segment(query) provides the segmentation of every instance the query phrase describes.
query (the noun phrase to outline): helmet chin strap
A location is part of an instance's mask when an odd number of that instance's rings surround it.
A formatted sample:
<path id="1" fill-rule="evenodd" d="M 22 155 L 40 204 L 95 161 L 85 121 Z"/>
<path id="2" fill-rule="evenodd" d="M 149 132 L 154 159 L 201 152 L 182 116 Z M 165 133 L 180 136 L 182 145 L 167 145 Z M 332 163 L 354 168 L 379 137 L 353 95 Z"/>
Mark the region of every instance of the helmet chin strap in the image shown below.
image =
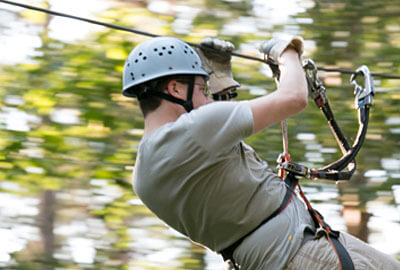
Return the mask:
<path id="1" fill-rule="evenodd" d="M 183 105 L 186 111 L 189 112 L 193 109 L 193 103 L 192 99 L 194 90 L 194 84 L 195 78 L 196 77 L 192 76 L 189 81 L 187 94 L 187 98 L 185 104 Z"/>
<path id="2" fill-rule="evenodd" d="M 161 98 L 180 105 L 184 107 L 187 112 L 189 112 L 194 109 L 193 108 L 193 103 L 192 99 L 194 90 L 194 83 L 195 79 L 194 76 L 190 78 L 188 85 L 187 97 L 186 101 L 182 99 L 176 98 L 174 96 L 160 92 L 148 91 L 148 87 L 147 86 L 143 86 L 143 87 L 140 92 L 140 93 L 137 94 L 138 99 L 140 100 L 145 98 L 151 95 L 154 96 Z"/>

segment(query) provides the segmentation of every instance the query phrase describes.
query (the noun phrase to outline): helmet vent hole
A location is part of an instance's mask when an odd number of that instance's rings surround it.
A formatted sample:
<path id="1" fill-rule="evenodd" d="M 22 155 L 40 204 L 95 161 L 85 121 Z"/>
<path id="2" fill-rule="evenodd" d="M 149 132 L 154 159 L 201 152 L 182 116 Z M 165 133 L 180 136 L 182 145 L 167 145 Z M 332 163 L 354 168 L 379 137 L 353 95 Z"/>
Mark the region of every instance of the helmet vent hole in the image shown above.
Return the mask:
<path id="1" fill-rule="evenodd" d="M 144 53 L 141 52 L 140 51 L 138 55 L 140 56 Z"/>
<path id="2" fill-rule="evenodd" d="M 163 50 L 167 49 L 165 48 L 167 47 L 162 47 Z"/>
<path id="3" fill-rule="evenodd" d="M 184 53 L 187 54 L 187 52 L 188 51 L 184 50 Z"/>
<path id="4" fill-rule="evenodd" d="M 156 48 L 152 49 L 156 52 L 159 50 Z"/>
<path id="5" fill-rule="evenodd" d="M 138 59 L 134 59 L 136 60 L 133 62 L 138 63 Z"/>
<path id="6" fill-rule="evenodd" d="M 142 77 L 146 77 L 145 76 L 144 72 L 143 74 L 141 74 Z"/>
<path id="7" fill-rule="evenodd" d="M 173 53 L 171 51 L 167 51 L 169 52 L 167 53 L 171 55 Z"/>
<path id="8" fill-rule="evenodd" d="M 128 68 L 130 65 L 130 63 L 127 63 Z"/>
<path id="9" fill-rule="evenodd" d="M 168 69 L 171 70 L 173 69 L 170 65 Z"/>
<path id="10" fill-rule="evenodd" d="M 161 52 L 160 51 L 159 56 L 163 56 L 163 53 Z"/>
<path id="11" fill-rule="evenodd" d="M 195 69 L 195 65 L 192 65 L 192 68 Z"/>
<path id="12" fill-rule="evenodd" d="M 148 58 L 145 56 L 144 55 L 143 60 L 146 60 Z"/>
<path id="13" fill-rule="evenodd" d="M 169 47 L 172 49 L 174 49 L 174 46 L 172 45 Z"/>
<path id="14" fill-rule="evenodd" d="M 131 79 L 134 80 L 135 80 L 134 74 L 131 72 L 130 75 L 131 75 Z"/>

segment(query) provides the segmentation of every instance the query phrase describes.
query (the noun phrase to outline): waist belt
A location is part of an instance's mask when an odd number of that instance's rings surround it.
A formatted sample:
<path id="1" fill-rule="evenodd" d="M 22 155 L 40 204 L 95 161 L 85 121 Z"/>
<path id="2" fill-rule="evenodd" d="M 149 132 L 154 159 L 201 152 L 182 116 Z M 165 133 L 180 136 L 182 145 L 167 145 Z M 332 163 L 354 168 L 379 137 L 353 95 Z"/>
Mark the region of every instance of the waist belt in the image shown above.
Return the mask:
<path id="1" fill-rule="evenodd" d="M 293 175 L 289 174 L 285 177 L 284 182 L 285 182 L 287 187 L 285 195 L 283 200 L 281 204 L 278 209 L 275 210 L 270 216 L 265 219 L 255 228 L 226 248 L 221 251 L 220 252 L 224 260 L 225 261 L 230 260 L 236 269 L 238 269 L 233 258 L 233 254 L 236 248 L 242 243 L 244 239 L 255 231 L 264 224 L 280 213 L 287 207 L 291 200 L 293 196 L 295 188 L 298 182 L 297 178 Z"/>
<path id="2" fill-rule="evenodd" d="M 322 235 L 326 235 L 328 240 L 332 246 L 335 253 L 339 261 L 340 270 L 354 270 L 354 266 L 350 256 L 344 246 L 338 240 L 339 236 L 339 232 L 332 230 L 328 224 L 324 220 L 321 214 L 316 210 L 312 208 L 309 202 L 302 191 L 299 185 L 300 196 L 301 195 L 307 206 L 309 212 L 314 222 L 317 229 L 316 236 L 314 237 L 321 237 Z M 298 180 L 292 173 L 288 173 L 285 178 L 284 181 L 286 184 L 287 189 L 283 200 L 279 208 L 274 211 L 270 216 L 265 219 L 255 228 L 249 232 L 232 244 L 226 248 L 219 252 L 225 261 L 230 260 L 233 265 L 234 269 L 239 270 L 238 266 L 235 262 L 233 258 L 233 254 L 236 248 L 242 243 L 244 239 L 255 231 L 264 224 L 276 216 L 280 213 L 287 207 L 291 200 L 293 196 L 295 188 L 298 184 Z"/>

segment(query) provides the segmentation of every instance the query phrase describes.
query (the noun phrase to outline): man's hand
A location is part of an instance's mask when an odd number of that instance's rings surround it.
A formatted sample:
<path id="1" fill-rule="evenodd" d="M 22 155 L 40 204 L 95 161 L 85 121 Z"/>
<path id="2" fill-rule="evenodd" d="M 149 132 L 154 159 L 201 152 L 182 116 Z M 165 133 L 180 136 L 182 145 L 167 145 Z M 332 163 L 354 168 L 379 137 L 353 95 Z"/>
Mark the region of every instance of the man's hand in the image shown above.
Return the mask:
<path id="1" fill-rule="evenodd" d="M 260 51 L 265 54 L 266 58 L 278 66 L 280 62 L 279 59 L 283 52 L 288 48 L 292 48 L 296 50 L 299 55 L 300 58 L 303 53 L 304 49 L 303 48 L 303 39 L 300 37 L 296 37 L 286 36 L 288 37 L 278 38 L 273 38 L 269 40 L 264 42 L 260 47 Z"/>
<path id="2" fill-rule="evenodd" d="M 204 69 L 209 75 L 209 79 L 208 83 L 210 90 L 213 94 L 223 91 L 227 89 L 240 86 L 233 78 L 231 64 L 231 54 L 235 46 L 230 42 L 222 40 L 209 38 L 205 38 L 200 44 L 200 49 L 196 49 L 202 61 L 202 65 Z"/>
<path id="3" fill-rule="evenodd" d="M 262 43 L 259 49 L 265 56 L 265 58 L 273 73 L 273 75 L 279 79 L 280 75 L 279 64 L 280 66 L 280 57 L 285 50 L 289 48 L 295 49 L 300 58 L 303 53 L 303 38 L 299 37 L 286 36 L 281 38 L 273 38 Z"/>
<path id="4" fill-rule="evenodd" d="M 230 62 L 231 58 L 231 54 L 234 49 L 234 45 L 231 42 L 218 39 L 214 39 L 208 37 L 203 40 L 200 44 L 200 46 L 201 50 L 208 59 L 212 59 L 214 61 L 221 62 L 221 63 L 225 62 Z"/>

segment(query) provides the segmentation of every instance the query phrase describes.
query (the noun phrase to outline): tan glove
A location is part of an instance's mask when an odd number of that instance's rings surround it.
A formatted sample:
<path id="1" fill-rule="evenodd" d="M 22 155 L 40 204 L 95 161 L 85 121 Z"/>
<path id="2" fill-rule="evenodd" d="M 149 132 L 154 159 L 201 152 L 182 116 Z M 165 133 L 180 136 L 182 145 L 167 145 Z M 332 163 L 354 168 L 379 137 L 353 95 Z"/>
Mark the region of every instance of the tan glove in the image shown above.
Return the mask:
<path id="1" fill-rule="evenodd" d="M 231 53 L 234 49 L 234 45 L 230 42 L 217 39 L 205 38 L 200 44 L 200 48 L 195 48 L 200 57 L 202 62 L 202 66 L 205 71 L 209 74 L 209 78 L 208 85 L 211 92 L 213 94 L 220 92 L 229 88 L 235 87 L 239 87 L 241 85 L 233 79 L 231 63 Z"/>
<path id="2" fill-rule="evenodd" d="M 266 57 L 272 64 L 279 65 L 280 62 L 279 59 L 282 53 L 289 47 L 295 49 L 299 55 L 300 58 L 304 50 L 303 46 L 304 40 L 300 37 L 284 36 L 286 37 L 274 38 L 264 42 L 259 48 L 260 52 L 264 53 Z"/>

